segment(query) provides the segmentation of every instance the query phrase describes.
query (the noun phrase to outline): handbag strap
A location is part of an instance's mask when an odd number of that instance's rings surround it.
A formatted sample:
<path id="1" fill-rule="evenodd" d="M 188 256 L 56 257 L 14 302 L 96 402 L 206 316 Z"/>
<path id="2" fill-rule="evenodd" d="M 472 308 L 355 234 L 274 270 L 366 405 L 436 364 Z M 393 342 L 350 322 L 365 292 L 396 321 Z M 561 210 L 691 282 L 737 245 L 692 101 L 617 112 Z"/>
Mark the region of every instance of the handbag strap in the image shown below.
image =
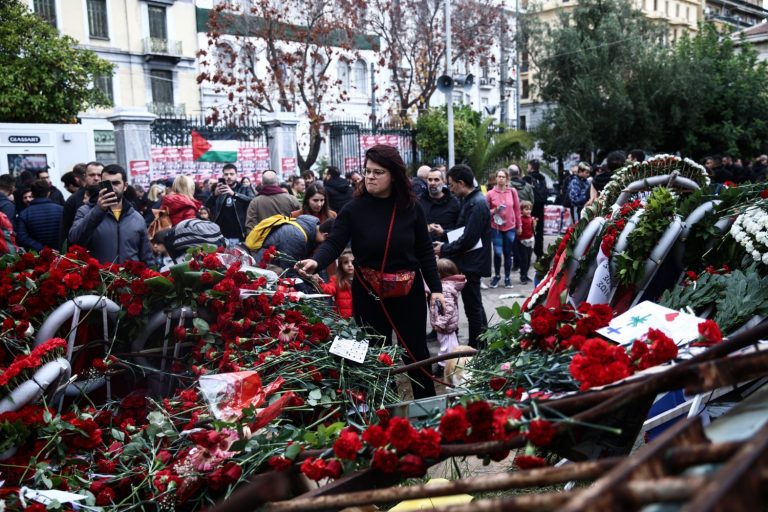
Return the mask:
<path id="1" fill-rule="evenodd" d="M 397 205 L 396 203 L 393 208 L 392 214 L 387 237 L 380 273 L 384 275 L 384 270 L 387 258 L 390 241 L 396 213 Z"/>

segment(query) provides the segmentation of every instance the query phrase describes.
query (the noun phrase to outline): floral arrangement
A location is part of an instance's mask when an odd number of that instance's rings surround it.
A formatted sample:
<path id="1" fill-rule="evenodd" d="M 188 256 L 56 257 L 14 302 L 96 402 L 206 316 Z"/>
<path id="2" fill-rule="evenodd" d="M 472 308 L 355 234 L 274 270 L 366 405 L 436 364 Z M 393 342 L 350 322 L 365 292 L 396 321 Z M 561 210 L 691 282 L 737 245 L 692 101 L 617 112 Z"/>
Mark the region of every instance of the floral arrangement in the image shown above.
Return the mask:
<path id="1" fill-rule="evenodd" d="M 762 203 L 748 208 L 737 217 L 730 230 L 730 235 L 756 263 L 763 265 L 768 265 L 768 213 L 763 209 Z"/>
<path id="2" fill-rule="evenodd" d="M 492 327 L 483 335 L 489 346 L 474 357 L 470 369 L 475 379 L 467 386 L 471 391 L 489 397 L 540 397 L 555 393 L 586 389 L 611 383 L 629 376 L 638 371 L 667 362 L 677 356 L 677 349 L 673 341 L 661 332 L 651 328 L 645 338 L 636 340 L 629 350 L 610 344 L 598 336 L 595 331 L 609 324 L 614 312 L 609 305 L 583 303 L 577 309 L 567 304 L 550 308 L 539 305 L 530 312 L 522 312 L 519 307 L 498 309 L 498 313 L 503 320 Z"/>
<path id="3" fill-rule="evenodd" d="M 699 164 L 687 158 L 682 159 L 672 155 L 661 154 L 648 159 L 643 162 L 634 162 L 614 172 L 609 182 L 601 192 L 596 202 L 601 215 L 608 214 L 621 193 L 629 184 L 643 179 L 677 172 L 679 176 L 691 179 L 701 188 L 707 187 L 710 181 L 705 168 Z"/>
<path id="4" fill-rule="evenodd" d="M 638 283 L 643 277 L 645 270 L 645 262 L 661 236 L 669 225 L 675 213 L 675 198 L 666 187 L 656 187 L 648 199 L 640 219 L 632 232 L 628 236 L 626 250 L 616 255 L 617 278 L 619 283 L 624 284 Z"/>

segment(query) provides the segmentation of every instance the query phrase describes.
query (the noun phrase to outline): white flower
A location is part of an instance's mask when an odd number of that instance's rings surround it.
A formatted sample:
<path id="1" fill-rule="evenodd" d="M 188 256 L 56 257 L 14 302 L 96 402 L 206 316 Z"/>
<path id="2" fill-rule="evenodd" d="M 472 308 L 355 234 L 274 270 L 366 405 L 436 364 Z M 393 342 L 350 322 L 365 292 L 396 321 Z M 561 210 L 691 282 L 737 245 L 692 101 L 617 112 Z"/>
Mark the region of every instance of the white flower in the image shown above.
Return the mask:
<path id="1" fill-rule="evenodd" d="M 752 251 L 752 255 L 755 261 L 760 262 L 762 261 L 762 257 L 760 253 L 757 251 Z"/>

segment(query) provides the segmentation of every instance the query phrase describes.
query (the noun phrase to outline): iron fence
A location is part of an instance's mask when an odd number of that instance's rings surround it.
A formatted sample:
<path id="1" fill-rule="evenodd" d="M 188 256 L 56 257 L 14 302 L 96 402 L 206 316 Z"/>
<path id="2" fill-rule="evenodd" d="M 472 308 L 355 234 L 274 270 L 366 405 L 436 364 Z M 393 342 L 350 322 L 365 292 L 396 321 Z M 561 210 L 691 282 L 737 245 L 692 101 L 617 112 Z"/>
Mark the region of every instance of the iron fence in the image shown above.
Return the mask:
<path id="1" fill-rule="evenodd" d="M 247 119 L 237 125 L 206 125 L 204 117 L 180 116 L 164 116 L 156 119 L 151 126 L 151 146 L 174 147 L 191 146 L 191 134 L 193 130 L 206 138 L 214 140 L 220 139 L 239 140 L 242 146 L 267 147 L 269 135 L 267 130 L 257 119 Z"/>
<path id="2" fill-rule="evenodd" d="M 359 170 L 362 166 L 362 161 L 365 150 L 375 144 L 387 144 L 397 147 L 407 167 L 413 169 L 419 164 L 420 159 L 415 140 L 415 129 L 397 124 L 374 125 L 352 120 L 339 120 L 331 122 L 325 124 L 328 133 L 329 159 L 331 164 L 345 171 Z"/>

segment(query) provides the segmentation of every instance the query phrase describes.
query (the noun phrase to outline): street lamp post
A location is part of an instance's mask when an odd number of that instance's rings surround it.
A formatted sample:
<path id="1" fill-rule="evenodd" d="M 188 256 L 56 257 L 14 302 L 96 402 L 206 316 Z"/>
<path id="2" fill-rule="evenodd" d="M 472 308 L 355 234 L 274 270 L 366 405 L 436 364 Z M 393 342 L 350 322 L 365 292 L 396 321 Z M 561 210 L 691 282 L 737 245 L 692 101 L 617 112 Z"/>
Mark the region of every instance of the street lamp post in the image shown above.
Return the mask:
<path id="1" fill-rule="evenodd" d="M 448 169 L 452 168 L 455 163 L 454 140 L 453 96 L 451 87 L 446 92 L 448 140 Z M 450 0 L 445 0 L 444 5 L 445 5 L 446 45 L 445 49 L 446 57 L 446 69 L 445 74 L 451 77 L 451 19 Z"/>

